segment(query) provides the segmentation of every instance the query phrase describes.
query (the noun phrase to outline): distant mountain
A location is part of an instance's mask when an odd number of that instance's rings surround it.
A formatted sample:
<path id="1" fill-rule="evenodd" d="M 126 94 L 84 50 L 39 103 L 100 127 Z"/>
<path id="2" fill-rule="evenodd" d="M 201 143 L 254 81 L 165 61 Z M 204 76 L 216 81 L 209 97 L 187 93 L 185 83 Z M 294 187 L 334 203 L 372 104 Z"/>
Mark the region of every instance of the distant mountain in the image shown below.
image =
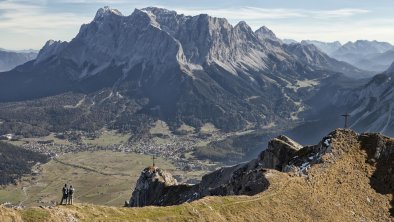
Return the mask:
<path id="1" fill-rule="evenodd" d="M 336 54 L 340 54 L 357 53 L 363 55 L 367 55 L 373 53 L 382 53 L 387 51 L 393 49 L 393 47 L 390 43 L 384 42 L 373 41 L 363 40 L 358 40 L 354 42 L 349 42 L 345 44 L 334 53 Z"/>
<path id="2" fill-rule="evenodd" d="M 355 66 L 368 70 L 381 71 L 383 71 L 387 69 L 394 60 L 394 49 L 391 49 L 391 50 L 381 53 L 369 54 L 371 55 L 366 56 L 355 63 Z"/>
<path id="3" fill-rule="evenodd" d="M 37 52 L 30 52 L 32 51 L 26 52 L 16 52 L 0 49 L 0 72 L 7 71 L 11 70 L 17 66 L 21 65 L 36 58 L 37 54 Z"/>
<path id="4" fill-rule="evenodd" d="M 308 64 L 313 64 L 317 67 L 324 69 L 328 69 L 340 73 L 346 73 L 348 77 L 359 78 L 367 78 L 372 76 L 372 74 L 359 69 L 345 62 L 339 61 L 330 57 L 313 44 L 307 44 L 304 42 L 300 44 L 295 43 L 289 44 L 284 45 L 285 50 L 291 54 L 295 56 L 300 60 Z"/>
<path id="5" fill-rule="evenodd" d="M 300 43 L 298 41 L 291 39 L 282 39 L 282 42 L 285 44 Z"/>
<path id="6" fill-rule="evenodd" d="M 315 46 L 322 51 L 328 55 L 330 55 L 337 50 L 342 47 L 341 43 L 337 41 L 333 42 L 324 42 L 313 40 L 304 40 L 300 42 L 302 43 L 300 44 L 307 44 L 305 45 L 311 44 Z"/>
<path id="7" fill-rule="evenodd" d="M 263 41 L 267 39 L 274 40 L 272 41 L 282 42 L 274 33 L 273 31 L 264 26 L 261 27 L 255 31 L 255 33 L 259 39 L 261 39 Z"/>
<path id="8" fill-rule="evenodd" d="M 347 62 L 361 69 L 373 71 L 377 72 L 381 72 L 388 68 L 393 61 L 394 61 L 394 57 L 391 58 L 392 54 L 386 52 L 394 50 L 394 46 L 388 43 L 384 42 L 372 41 L 363 40 L 359 40 L 355 42 L 348 42 L 338 49 L 330 54 L 334 58 L 338 60 Z"/>

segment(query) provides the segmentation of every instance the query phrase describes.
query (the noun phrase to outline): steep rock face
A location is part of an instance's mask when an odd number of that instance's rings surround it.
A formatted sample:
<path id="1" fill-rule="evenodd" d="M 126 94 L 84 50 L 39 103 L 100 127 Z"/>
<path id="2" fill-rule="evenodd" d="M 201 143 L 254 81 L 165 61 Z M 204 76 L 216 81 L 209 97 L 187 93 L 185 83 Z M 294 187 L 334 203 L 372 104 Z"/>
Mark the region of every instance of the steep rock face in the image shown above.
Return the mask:
<path id="1" fill-rule="evenodd" d="M 384 136 L 380 134 L 374 134 L 369 133 L 365 134 L 361 134 L 359 139 L 361 142 L 363 149 L 365 149 L 368 155 L 368 163 L 369 163 L 376 167 L 376 169 L 371 179 L 370 183 L 373 188 L 378 192 L 382 194 L 392 194 L 394 197 L 394 140 Z M 394 216 L 394 198 L 392 198 L 391 205 L 390 213 L 393 218 Z"/>
<path id="2" fill-rule="evenodd" d="M 284 163 L 286 163 L 293 157 L 296 152 L 302 148 L 302 145 L 301 145 L 289 138 L 285 136 L 277 136 L 279 137 L 273 139 L 268 143 L 268 147 L 265 151 L 261 153 L 259 157 L 259 161 L 262 165 L 263 167 L 268 168 L 274 169 L 281 170 Z"/>
<path id="3" fill-rule="evenodd" d="M 51 58 L 59 55 L 59 53 L 63 51 L 63 49 L 67 47 L 68 43 L 66 42 L 50 40 L 48 41 L 47 41 L 43 48 L 40 50 L 38 55 L 34 63 L 37 64 L 45 61 L 46 60 L 51 59 Z"/>
<path id="4" fill-rule="evenodd" d="M 261 27 L 255 31 L 255 33 L 259 39 L 263 41 L 267 39 L 268 39 L 282 43 L 282 41 L 278 38 L 277 37 L 272 30 L 269 29 L 265 26 L 263 26 Z"/>
<path id="5" fill-rule="evenodd" d="M 186 202 L 192 187 L 187 185 L 178 185 L 176 180 L 171 174 L 156 167 L 148 167 L 142 171 L 141 175 L 137 182 L 136 186 L 132 194 L 132 196 L 129 202 L 129 206 L 134 207 L 140 207 L 150 205 L 156 205 L 158 206 L 178 204 Z"/>

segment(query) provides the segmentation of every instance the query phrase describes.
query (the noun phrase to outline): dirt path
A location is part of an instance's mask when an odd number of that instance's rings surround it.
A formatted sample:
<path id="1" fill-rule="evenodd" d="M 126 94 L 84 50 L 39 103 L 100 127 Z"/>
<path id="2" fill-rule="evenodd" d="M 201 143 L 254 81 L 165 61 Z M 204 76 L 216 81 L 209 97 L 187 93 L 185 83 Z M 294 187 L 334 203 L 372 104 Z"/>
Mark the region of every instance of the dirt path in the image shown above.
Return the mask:
<path id="1" fill-rule="evenodd" d="M 130 176 L 129 174 L 119 173 L 108 173 L 100 171 L 95 169 L 80 165 L 68 163 L 62 161 L 56 158 L 53 158 L 54 161 L 67 166 L 78 168 L 88 171 L 100 174 L 106 176 Z"/>
<path id="2" fill-rule="evenodd" d="M 21 201 L 18 205 L 20 208 L 22 206 L 24 202 L 25 202 L 29 199 L 29 195 L 28 195 L 27 191 L 31 186 L 31 185 L 27 187 L 23 187 L 22 190 L 25 197 L 25 199 Z"/>
<path id="3" fill-rule="evenodd" d="M 108 204 L 113 202 L 114 201 L 119 199 L 123 197 L 124 199 L 124 195 L 122 194 L 119 195 L 119 196 L 113 199 L 108 201 L 105 203 L 103 204 Z"/>

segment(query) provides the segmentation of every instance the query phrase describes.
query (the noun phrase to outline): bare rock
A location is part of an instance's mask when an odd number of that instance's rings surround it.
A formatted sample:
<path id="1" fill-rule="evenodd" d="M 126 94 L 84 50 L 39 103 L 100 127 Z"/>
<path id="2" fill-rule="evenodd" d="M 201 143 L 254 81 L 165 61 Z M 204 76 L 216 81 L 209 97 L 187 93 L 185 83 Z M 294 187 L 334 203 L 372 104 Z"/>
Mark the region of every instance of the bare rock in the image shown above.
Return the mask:
<path id="1" fill-rule="evenodd" d="M 182 197 L 175 195 L 181 193 L 178 191 L 186 191 L 192 186 L 183 185 L 179 185 L 174 177 L 170 173 L 160 169 L 156 167 L 149 167 L 144 169 L 141 173 L 140 177 L 137 182 L 136 186 L 132 194 L 132 196 L 129 202 L 129 206 L 134 207 L 140 207 L 150 205 L 168 205 L 177 204 L 186 201 Z"/>
<path id="2" fill-rule="evenodd" d="M 268 144 L 268 148 L 259 155 L 259 161 L 262 165 L 263 167 L 268 168 L 280 170 L 282 170 L 282 165 L 287 162 L 290 158 L 294 156 L 296 152 L 302 148 L 302 145 L 301 145 L 289 138 L 285 136 L 281 135 L 271 140 Z"/>

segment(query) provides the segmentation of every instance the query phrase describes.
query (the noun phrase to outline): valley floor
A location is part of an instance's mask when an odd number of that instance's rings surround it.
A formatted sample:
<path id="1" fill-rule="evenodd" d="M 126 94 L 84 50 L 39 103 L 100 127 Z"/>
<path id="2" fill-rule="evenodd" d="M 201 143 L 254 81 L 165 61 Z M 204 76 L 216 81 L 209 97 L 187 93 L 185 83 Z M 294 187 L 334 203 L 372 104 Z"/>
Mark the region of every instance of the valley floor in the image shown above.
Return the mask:
<path id="1" fill-rule="evenodd" d="M 164 207 L 121 208 L 82 204 L 77 204 L 73 206 L 59 206 L 51 208 L 31 208 L 20 210 L 9 209 L 0 207 L 0 221 L 246 221 L 389 221 L 394 221 L 394 216 L 389 214 L 394 194 L 379 193 L 370 186 L 370 180 L 376 169 L 374 165 L 366 163 L 367 153 L 361 149 L 359 144 L 346 135 L 340 135 L 341 139 L 334 142 L 332 147 L 342 147 L 345 152 L 333 162 L 327 162 L 315 165 L 309 170 L 308 176 L 302 177 L 272 170 L 268 170 L 266 174 L 267 178 L 270 182 L 270 187 L 266 191 L 254 196 L 207 197 L 197 201 L 176 206 Z"/>
<path id="2" fill-rule="evenodd" d="M 77 189 L 76 196 L 76 201 L 85 203 L 98 204 L 110 206 L 123 206 L 125 200 L 128 200 L 132 190 L 140 174 L 141 170 L 152 163 L 151 156 L 141 154 L 105 151 L 69 153 L 55 158 L 46 164 L 36 166 L 33 171 L 33 175 L 23 177 L 17 185 L 9 185 L 0 189 L 0 203 L 10 202 L 11 204 L 25 206 L 29 207 L 34 206 L 52 206 L 60 201 L 61 189 L 65 183 L 73 185 Z M 198 179 L 206 172 L 200 171 L 186 172 L 178 170 L 171 162 L 161 158 L 157 158 L 156 164 L 171 172 L 184 178 L 191 178 Z"/>

